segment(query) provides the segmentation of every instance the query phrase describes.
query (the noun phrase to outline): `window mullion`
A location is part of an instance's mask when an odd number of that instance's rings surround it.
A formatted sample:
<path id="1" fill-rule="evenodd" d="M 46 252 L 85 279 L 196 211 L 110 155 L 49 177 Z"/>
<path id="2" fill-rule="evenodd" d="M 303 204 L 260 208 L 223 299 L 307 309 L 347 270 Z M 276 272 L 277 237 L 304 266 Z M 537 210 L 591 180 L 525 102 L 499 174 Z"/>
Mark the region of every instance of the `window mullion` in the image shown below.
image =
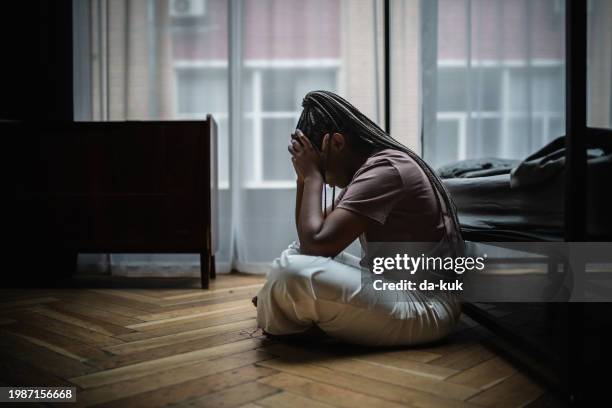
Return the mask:
<path id="1" fill-rule="evenodd" d="M 263 101 L 262 78 L 262 72 L 259 68 L 253 71 L 253 115 L 254 137 L 254 158 L 255 162 L 254 169 L 254 178 L 255 182 L 263 182 L 263 129 L 262 106 Z"/>

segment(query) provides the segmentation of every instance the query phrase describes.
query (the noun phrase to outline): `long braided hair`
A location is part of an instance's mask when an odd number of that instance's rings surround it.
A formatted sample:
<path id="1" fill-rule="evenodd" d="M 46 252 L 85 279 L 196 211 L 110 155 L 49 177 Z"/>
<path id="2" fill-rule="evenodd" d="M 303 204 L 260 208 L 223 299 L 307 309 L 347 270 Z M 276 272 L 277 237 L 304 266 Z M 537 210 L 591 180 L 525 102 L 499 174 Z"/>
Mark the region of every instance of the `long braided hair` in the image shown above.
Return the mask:
<path id="1" fill-rule="evenodd" d="M 323 90 L 316 90 L 308 93 L 304 98 L 302 104 L 303 110 L 299 119 L 297 126 L 311 141 L 316 148 L 321 152 L 323 136 L 327 133 L 331 134 L 336 132 L 358 138 L 360 140 L 352 140 L 363 146 L 369 146 L 371 150 L 392 149 L 404 152 L 418 164 L 425 174 L 434 188 L 438 202 L 443 214 L 448 214 L 459 239 L 461 239 L 461 231 L 455 205 L 447 189 L 433 169 L 413 151 L 392 137 L 346 100 L 332 92 Z M 448 226 L 443 222 L 448 234 Z"/>

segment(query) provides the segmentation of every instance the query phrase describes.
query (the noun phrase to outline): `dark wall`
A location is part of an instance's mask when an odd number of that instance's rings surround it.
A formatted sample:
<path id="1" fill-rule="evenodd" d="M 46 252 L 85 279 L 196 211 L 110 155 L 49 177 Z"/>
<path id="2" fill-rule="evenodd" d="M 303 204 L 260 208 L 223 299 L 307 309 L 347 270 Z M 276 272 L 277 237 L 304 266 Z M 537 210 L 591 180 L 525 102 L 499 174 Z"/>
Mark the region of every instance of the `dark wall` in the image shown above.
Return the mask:
<path id="1" fill-rule="evenodd" d="M 18 191 L 16 181 L 25 170 L 22 157 L 10 148 L 10 143 L 16 136 L 7 120 L 24 120 L 35 122 L 50 120 L 72 121 L 73 117 L 72 50 L 72 0 L 12 0 L 3 2 L 0 11 L 0 134 L 7 145 L 0 152 L 0 185 L 7 191 Z M 37 230 L 25 230 L 18 216 L 20 208 L 16 200 L 8 199 L 9 209 L 4 212 L 4 230 L 7 243 L 3 248 L 7 255 L 3 267 L 3 287 L 13 286 L 15 282 L 25 281 L 32 285 L 41 284 L 46 277 L 53 276 L 52 264 L 61 263 L 61 252 L 53 251 L 51 242 L 43 248 L 33 246 L 37 236 Z M 23 246 L 14 244 L 18 232 L 31 234 L 32 245 Z M 28 156 L 37 155 L 35 147 Z"/>
<path id="2" fill-rule="evenodd" d="M 43 120 L 49 119 L 58 120 L 73 120 L 72 49 L 72 0 L 25 0 L 3 2 L 0 18 L 0 63 L 1 67 L 0 86 L 0 119 Z"/>

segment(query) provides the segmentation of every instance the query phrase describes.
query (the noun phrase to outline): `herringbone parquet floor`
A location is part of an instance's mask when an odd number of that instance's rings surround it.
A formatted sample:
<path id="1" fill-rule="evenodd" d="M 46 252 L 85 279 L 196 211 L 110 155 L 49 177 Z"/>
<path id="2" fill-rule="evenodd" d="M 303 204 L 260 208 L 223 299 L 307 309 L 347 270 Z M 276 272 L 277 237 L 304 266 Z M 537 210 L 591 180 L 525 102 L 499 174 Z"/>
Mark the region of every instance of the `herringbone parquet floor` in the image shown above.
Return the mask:
<path id="1" fill-rule="evenodd" d="M 367 349 L 330 342 L 316 343 L 283 342 L 266 338 L 256 329 L 255 312 L 250 300 L 262 283 L 263 278 L 243 275 L 221 275 L 207 292 L 199 289 L 79 289 L 57 290 L 4 290 L 0 302 L 0 385 L 77 386 L 77 406 L 142 407 L 178 406 L 259 407 L 482 407 L 551 406 L 551 397 L 545 390 L 482 343 L 487 333 L 466 317 L 451 338 L 441 343 L 410 349 Z"/>

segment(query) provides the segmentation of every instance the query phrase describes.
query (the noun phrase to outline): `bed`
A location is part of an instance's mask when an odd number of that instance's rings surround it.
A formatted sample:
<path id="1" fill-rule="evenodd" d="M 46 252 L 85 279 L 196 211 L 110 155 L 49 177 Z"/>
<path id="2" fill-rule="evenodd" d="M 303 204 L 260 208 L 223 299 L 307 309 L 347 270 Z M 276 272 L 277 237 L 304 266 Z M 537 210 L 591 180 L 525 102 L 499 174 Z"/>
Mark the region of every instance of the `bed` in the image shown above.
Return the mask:
<path id="1" fill-rule="evenodd" d="M 541 167 L 536 167 L 523 172 L 520 176 L 525 179 L 540 180 L 531 184 L 517 182 L 519 170 L 524 168 L 525 161 L 507 170 L 504 174 L 482 175 L 483 171 L 463 172 L 459 177 L 442 178 L 456 203 L 463 233 L 467 240 L 482 241 L 563 241 L 565 232 L 564 215 L 565 200 L 564 193 L 565 179 L 562 162 L 555 173 L 546 177 L 537 177 L 543 171 Z M 612 216 L 609 210 L 612 206 L 612 194 L 609 188 L 609 175 L 612 175 L 612 153 L 600 149 L 600 153 L 593 151 L 587 163 L 587 234 L 594 237 L 606 236 L 612 228 Z M 477 167 L 482 165 L 482 160 L 477 162 L 468 160 L 447 166 L 440 172 L 443 177 L 457 173 L 457 169 L 464 169 L 472 164 Z"/>
<path id="2" fill-rule="evenodd" d="M 483 159 L 459 162 L 438 170 L 455 202 L 464 238 L 474 244 L 493 244 L 503 250 L 512 248 L 512 243 L 526 242 L 530 253 L 546 257 L 547 270 L 543 275 L 539 273 L 514 274 L 512 267 L 494 269 L 487 277 L 501 291 L 514 290 L 526 296 L 535 290 L 544 289 L 542 293 L 563 294 L 564 275 L 567 265 L 550 253 L 538 252 L 546 246 L 534 242 L 591 241 L 609 241 L 612 228 L 612 191 L 609 187 L 612 174 L 612 139 L 607 132 L 593 132 L 587 139 L 585 167 L 582 175 L 573 174 L 572 179 L 584 188 L 586 194 L 581 197 L 571 193 L 569 198 L 563 192 L 568 190 L 567 147 L 569 142 L 563 137 L 551 143 L 562 146 L 562 151 L 552 155 L 559 160 L 534 161 L 540 151 L 522 161 L 511 162 L 498 159 Z M 598 318 L 601 304 L 567 303 L 567 299 L 559 298 L 560 303 L 472 302 L 463 304 L 465 313 L 500 336 L 499 340 L 509 357 L 530 373 L 571 398 L 583 392 L 575 375 L 583 365 L 595 365 L 598 354 L 592 343 L 600 337 L 602 323 L 610 320 Z M 569 222 L 574 222 L 581 215 L 569 205 L 576 198 L 584 198 L 585 230 L 584 238 L 577 238 L 568 232 Z M 510 263 L 533 263 L 533 258 L 517 258 Z M 511 320 L 522 319 L 519 327 Z M 556 151 L 545 147 L 544 152 Z M 565 215 L 569 207 L 569 218 Z"/>
<path id="3" fill-rule="evenodd" d="M 587 4 L 581 1 L 565 0 L 566 57 L 565 77 L 566 135 L 562 140 L 563 151 L 554 162 L 558 165 L 552 175 L 544 171 L 544 180 L 535 173 L 535 177 L 521 177 L 526 183 L 517 183 L 515 163 L 503 171 L 477 171 L 466 177 L 448 177 L 444 180 L 458 207 L 459 219 L 466 240 L 503 246 L 508 242 L 612 242 L 612 193 L 609 187 L 612 174 L 610 148 L 603 145 L 604 154 L 594 157 L 589 154 L 593 142 L 610 144 L 612 140 L 612 129 L 595 128 L 587 125 Z M 611 304 L 560 301 L 534 304 L 510 303 L 503 304 L 468 302 L 464 303 L 464 313 L 497 335 L 493 338 L 494 345 L 505 352 L 506 357 L 521 365 L 523 369 L 550 386 L 566 401 L 581 405 L 606 387 L 607 377 L 597 375 L 603 368 L 608 369 L 609 345 L 612 340 L 610 322 Z M 534 321 L 519 327 L 511 321 L 522 314 Z M 556 262 L 551 262 L 552 272 L 556 272 Z M 586 265 L 576 271 L 586 271 Z"/>

